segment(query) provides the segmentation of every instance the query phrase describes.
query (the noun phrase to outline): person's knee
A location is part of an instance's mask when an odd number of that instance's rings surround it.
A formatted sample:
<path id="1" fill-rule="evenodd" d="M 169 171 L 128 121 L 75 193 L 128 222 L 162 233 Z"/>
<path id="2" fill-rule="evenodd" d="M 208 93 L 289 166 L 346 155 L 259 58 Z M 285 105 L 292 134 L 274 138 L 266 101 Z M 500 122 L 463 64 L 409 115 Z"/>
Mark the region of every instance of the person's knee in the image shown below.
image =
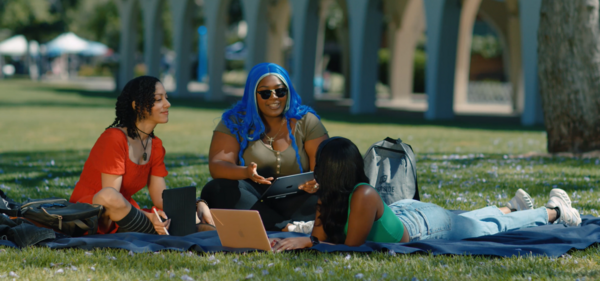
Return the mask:
<path id="1" fill-rule="evenodd" d="M 118 209 L 127 207 L 127 202 L 121 193 L 115 189 L 110 187 L 108 188 L 104 188 L 94 195 L 93 200 L 93 204 L 99 204 L 103 206 L 108 209 Z"/>

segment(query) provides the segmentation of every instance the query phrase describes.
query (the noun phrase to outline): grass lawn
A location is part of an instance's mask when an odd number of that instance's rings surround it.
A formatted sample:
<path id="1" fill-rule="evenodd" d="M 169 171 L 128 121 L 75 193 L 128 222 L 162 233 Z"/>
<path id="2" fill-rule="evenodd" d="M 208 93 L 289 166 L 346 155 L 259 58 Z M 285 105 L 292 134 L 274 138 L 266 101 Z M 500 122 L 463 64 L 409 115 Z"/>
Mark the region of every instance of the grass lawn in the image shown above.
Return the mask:
<path id="1" fill-rule="evenodd" d="M 583 251 L 575 251 L 559 259 L 526 256 L 503 258 L 460 256 L 436 256 L 425 254 L 392 256 L 381 253 L 362 255 L 298 253 L 237 255 L 231 254 L 203 255 L 175 252 L 132 254 L 125 251 L 100 249 L 88 252 L 81 250 L 52 250 L 35 247 L 20 250 L 0 249 L 0 278 L 78 280 L 140 280 L 173 278 L 187 280 L 186 276 L 195 280 L 212 279 L 346 279 L 351 278 L 412 280 L 467 279 L 561 279 L 574 280 L 578 278 L 597 279 L 600 274 L 600 249 L 595 246 Z M 519 187 L 527 190 L 534 198 L 537 206 L 547 202 L 549 191 L 554 187 L 565 188 L 582 214 L 598 215 L 600 207 L 600 159 L 518 157 L 529 152 L 544 152 L 546 148 L 545 132 L 539 128 L 527 128 L 481 123 L 430 122 L 407 120 L 391 120 L 382 116 L 351 116 L 347 114 L 319 112 L 330 135 L 351 138 L 364 153 L 369 145 L 388 136 L 399 137 L 414 147 L 418 157 L 418 169 L 422 200 L 432 202 L 449 209 L 471 210 L 489 205 L 504 205 Z M 69 198 L 91 148 L 99 135 L 113 120 L 116 94 L 86 91 L 20 80 L 0 81 L 0 189 L 17 201 L 54 196 Z M 167 154 L 165 161 L 170 173 L 166 180 L 170 187 L 197 185 L 199 193 L 209 177 L 206 157 L 213 130 L 227 104 L 178 99 L 173 98 L 169 124 L 158 126 L 155 132 L 163 141 Z M 144 207 L 151 203 L 146 189 L 133 197 Z"/>

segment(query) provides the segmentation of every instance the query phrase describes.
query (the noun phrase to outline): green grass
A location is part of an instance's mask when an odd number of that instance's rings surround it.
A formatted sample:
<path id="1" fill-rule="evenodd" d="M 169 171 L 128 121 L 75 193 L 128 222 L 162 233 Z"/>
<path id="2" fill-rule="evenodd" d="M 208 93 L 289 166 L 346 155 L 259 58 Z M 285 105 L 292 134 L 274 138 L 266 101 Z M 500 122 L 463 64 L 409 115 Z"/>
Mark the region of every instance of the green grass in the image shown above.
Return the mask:
<path id="1" fill-rule="evenodd" d="M 13 272 L 24 279 L 75 279 L 132 280 L 169 279 L 172 273 L 177 280 L 186 275 L 196 280 L 209 279 L 239 280 L 252 275 L 254 279 L 349 279 L 361 274 L 364 279 L 411 279 L 415 277 L 420 280 L 459 279 L 574 279 L 578 278 L 597 279 L 600 273 L 600 249 L 594 246 L 583 251 L 572 251 L 568 256 L 556 259 L 526 256 L 507 258 L 497 258 L 462 256 L 435 256 L 428 254 L 390 256 L 382 253 L 368 255 L 354 254 L 347 261 L 344 254 L 318 254 L 307 252 L 276 254 L 230 254 L 202 255 L 168 252 L 129 255 L 126 251 L 100 249 L 88 252 L 81 250 L 52 250 L 34 247 L 21 250 L 0 249 L 0 280 Z M 534 196 L 536 204 L 541 205 L 547 200 L 550 189 L 556 186 L 567 190 L 581 213 L 597 215 L 600 208 L 600 159 L 547 158 L 519 156 L 531 152 L 545 152 L 546 133 L 538 128 L 526 128 L 484 123 L 430 122 L 379 116 L 352 116 L 345 113 L 330 113 L 320 110 L 323 121 L 331 136 L 344 136 L 354 140 L 363 152 L 374 142 L 387 137 L 399 137 L 414 147 L 418 157 L 418 168 L 422 199 L 450 209 L 470 210 L 490 205 L 503 205 L 518 188 L 524 188 Z M 0 82 L 0 189 L 18 201 L 55 196 L 68 198 L 77 180 L 90 149 L 102 131 L 113 119 L 116 94 L 87 91 L 17 80 Z M 156 133 L 163 141 L 167 154 L 165 161 L 170 173 L 166 180 L 170 187 L 198 185 L 198 193 L 209 177 L 206 159 L 212 133 L 222 112 L 230 104 L 178 99 L 172 99 L 169 124 L 157 126 Z M 152 204 L 145 189 L 134 197 L 143 207 Z"/>

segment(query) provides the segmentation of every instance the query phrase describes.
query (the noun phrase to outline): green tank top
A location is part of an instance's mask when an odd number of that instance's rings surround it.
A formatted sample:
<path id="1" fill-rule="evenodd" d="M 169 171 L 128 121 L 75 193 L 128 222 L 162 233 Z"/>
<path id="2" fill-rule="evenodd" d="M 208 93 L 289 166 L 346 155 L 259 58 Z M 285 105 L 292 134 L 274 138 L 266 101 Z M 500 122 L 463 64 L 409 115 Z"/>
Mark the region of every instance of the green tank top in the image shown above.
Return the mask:
<path id="1" fill-rule="evenodd" d="M 400 242 L 403 236 L 404 228 L 403 224 L 400 220 L 387 205 L 388 204 L 383 203 L 384 207 L 384 211 L 381 217 L 373 223 L 371 230 L 367 237 L 367 241 L 377 242 L 392 243 L 396 243 Z M 354 187 L 353 191 L 349 196 L 348 219 L 344 228 L 344 232 L 347 236 L 348 229 L 348 225 L 350 213 L 350 207 L 352 195 L 354 191 L 358 186 L 363 185 L 370 185 L 366 183 L 359 183 Z"/>

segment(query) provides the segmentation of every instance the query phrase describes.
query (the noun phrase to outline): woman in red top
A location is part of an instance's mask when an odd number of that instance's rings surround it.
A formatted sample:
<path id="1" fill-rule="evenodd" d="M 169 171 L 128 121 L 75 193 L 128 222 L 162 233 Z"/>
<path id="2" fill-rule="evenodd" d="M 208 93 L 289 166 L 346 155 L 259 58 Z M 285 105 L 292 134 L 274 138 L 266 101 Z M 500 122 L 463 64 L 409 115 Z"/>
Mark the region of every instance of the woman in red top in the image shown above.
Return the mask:
<path id="1" fill-rule="evenodd" d="M 160 139 L 154 135 L 153 131 L 157 124 L 167 123 L 170 103 L 167 99 L 167 94 L 161 82 L 156 77 L 142 76 L 133 79 L 127 83 L 117 100 L 115 121 L 103 132 L 92 149 L 70 199 L 71 202 L 79 202 L 101 204 L 105 210 L 100 220 L 98 233 L 136 232 L 166 234 L 170 221 L 161 222 L 153 213 L 142 211 L 137 203 L 132 199 L 132 195 L 141 190 L 144 186 L 148 186 L 149 193 L 154 206 L 159 209 L 163 209 L 162 193 L 166 186 L 164 178 L 168 174 L 164 162 L 165 150 Z M 207 206 L 202 202 L 197 206 L 199 214 L 204 214 L 203 222 L 214 224 Z M 158 211 L 163 218 L 167 218 L 163 211 Z"/>

